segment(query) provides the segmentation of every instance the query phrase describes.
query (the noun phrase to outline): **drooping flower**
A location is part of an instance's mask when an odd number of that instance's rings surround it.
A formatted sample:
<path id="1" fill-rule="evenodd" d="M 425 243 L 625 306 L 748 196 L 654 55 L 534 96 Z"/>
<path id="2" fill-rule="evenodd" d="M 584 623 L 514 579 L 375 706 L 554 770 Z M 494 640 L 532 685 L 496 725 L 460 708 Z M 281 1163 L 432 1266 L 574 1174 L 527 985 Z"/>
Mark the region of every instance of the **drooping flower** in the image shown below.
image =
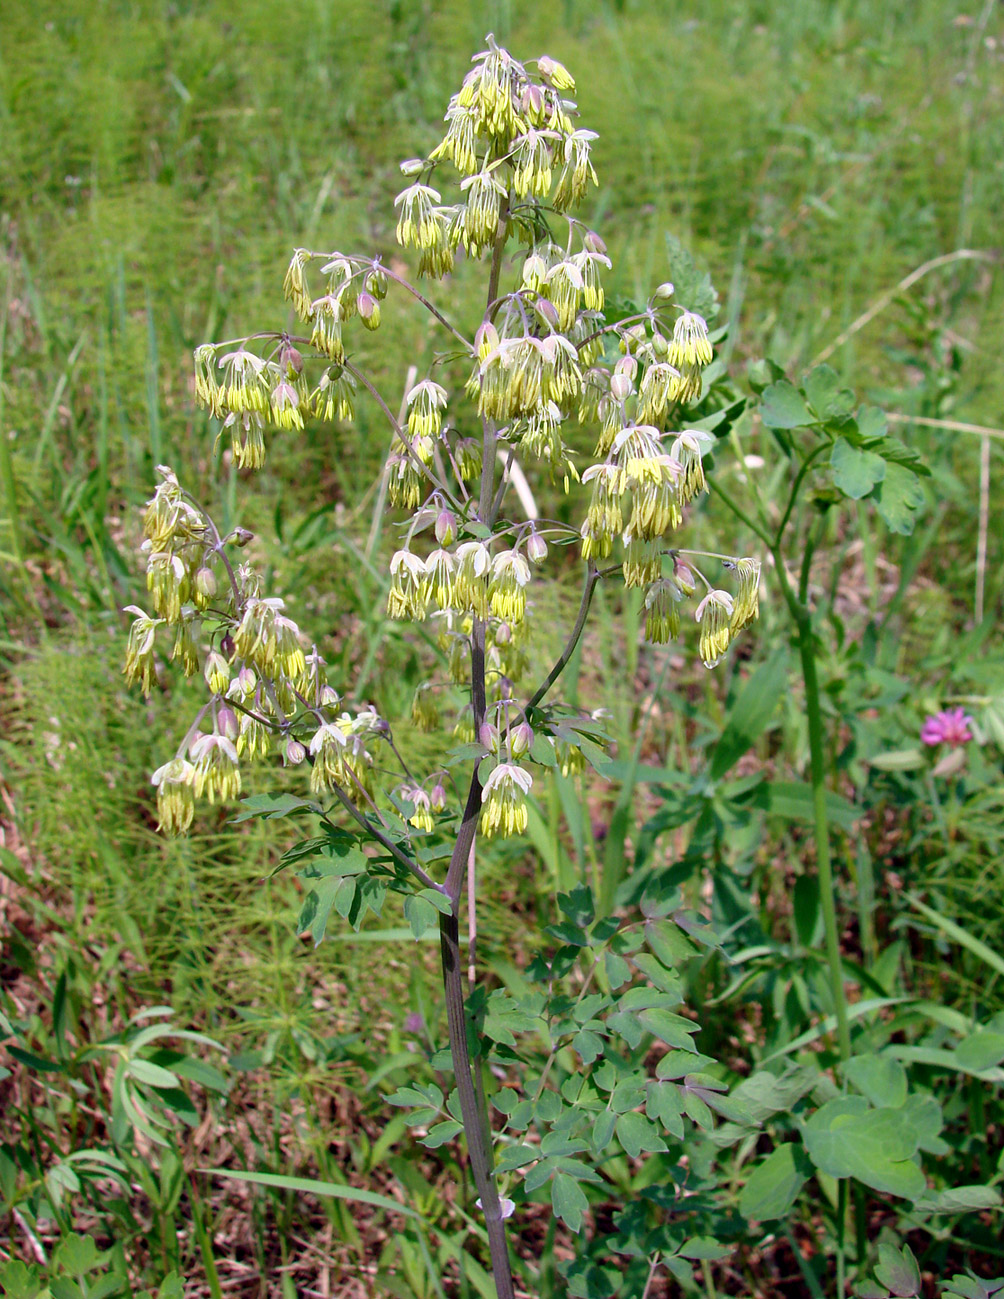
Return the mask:
<path id="1" fill-rule="evenodd" d="M 493 559 L 488 593 L 492 615 L 513 624 L 521 622 L 525 615 L 526 601 L 525 589 L 530 580 L 531 572 L 525 557 L 513 548 L 498 553 Z"/>
<path id="2" fill-rule="evenodd" d="M 712 590 L 702 599 L 695 612 L 695 618 L 700 627 L 699 653 L 706 667 L 712 668 L 724 657 L 730 642 L 730 622 L 734 608 L 734 601 L 729 593 L 719 590 Z"/>
<path id="3" fill-rule="evenodd" d="M 154 653 L 155 634 L 157 626 L 162 624 L 162 619 L 152 618 L 137 606 L 129 605 L 124 611 L 137 615 L 129 631 L 124 671 L 127 681 L 131 684 L 139 683 L 145 695 L 150 696 L 156 680 Z"/>
<path id="4" fill-rule="evenodd" d="M 336 723 L 323 723 L 311 739 L 308 750 L 314 759 L 310 782 L 311 792 L 318 794 L 347 783 L 345 762 L 346 736 Z"/>
<path id="5" fill-rule="evenodd" d="M 531 774 L 514 763 L 500 763 L 490 774 L 482 790 L 481 830 L 488 838 L 500 833 L 505 836 L 525 832 L 528 821 L 526 798 L 533 784 Z"/>
<path id="6" fill-rule="evenodd" d="M 408 420 L 408 430 L 412 437 L 425 437 L 438 435 L 442 422 L 442 413 L 447 401 L 447 394 L 444 388 L 430 380 L 423 380 L 412 388 L 407 394 L 406 401 L 409 409 Z"/>
<path id="7" fill-rule="evenodd" d="M 740 558 L 735 566 L 739 581 L 739 586 L 730 623 L 730 633 L 733 637 L 759 617 L 759 589 L 761 565 L 759 560 L 752 558 Z"/>
<path id="8" fill-rule="evenodd" d="M 946 743 L 953 748 L 959 747 L 971 741 L 973 737 L 969 728 L 973 719 L 964 712 L 963 707 L 941 711 L 928 717 L 921 728 L 920 737 L 923 743 L 930 746 Z"/>
<path id="9" fill-rule="evenodd" d="M 434 243 L 439 232 L 433 212 L 433 205 L 440 203 L 441 195 L 431 187 L 416 183 L 403 190 L 395 200 L 395 206 L 401 208 L 395 233 L 399 244 L 419 248 L 428 247 Z"/>
<path id="10" fill-rule="evenodd" d="M 202 733 L 195 738 L 190 746 L 191 757 L 195 760 L 193 779 L 196 796 L 207 798 L 210 803 L 233 801 L 241 792 L 241 774 L 239 768 L 239 755 L 233 742 L 226 735 Z"/>
<path id="11" fill-rule="evenodd" d="M 194 787 L 196 770 L 193 764 L 182 758 L 176 758 L 156 769 L 151 778 L 151 782 L 157 790 L 159 830 L 171 836 L 183 834 L 191 824 L 194 812 Z"/>
<path id="12" fill-rule="evenodd" d="M 403 797 L 412 803 L 413 810 L 408 819 L 409 824 L 425 832 L 431 832 L 434 825 L 432 814 L 430 797 L 424 790 L 416 786 L 404 789 L 402 793 Z"/>

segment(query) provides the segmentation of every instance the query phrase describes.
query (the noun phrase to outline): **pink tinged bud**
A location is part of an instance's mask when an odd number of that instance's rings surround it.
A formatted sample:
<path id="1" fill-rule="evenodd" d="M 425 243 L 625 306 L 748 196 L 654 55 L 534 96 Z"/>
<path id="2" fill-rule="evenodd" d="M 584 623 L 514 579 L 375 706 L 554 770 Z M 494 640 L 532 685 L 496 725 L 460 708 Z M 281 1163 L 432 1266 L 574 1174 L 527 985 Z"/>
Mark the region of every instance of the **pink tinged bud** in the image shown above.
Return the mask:
<path id="1" fill-rule="evenodd" d="M 239 725 L 236 715 L 233 710 L 225 706 L 219 709 L 216 715 L 216 733 L 223 736 L 232 741 L 236 739 L 239 733 Z"/>
<path id="2" fill-rule="evenodd" d="M 438 781 L 429 794 L 431 810 L 437 813 L 442 812 L 446 807 L 447 799 L 445 789 L 441 781 Z"/>
<path id="3" fill-rule="evenodd" d="M 203 598 L 210 599 L 217 593 L 217 580 L 212 570 L 206 566 L 202 566 L 195 575 L 195 588 Z"/>
<path id="4" fill-rule="evenodd" d="M 661 283 L 656 289 L 653 296 L 656 300 L 663 301 L 667 301 L 672 299 L 675 291 L 674 283 L 667 281 Z"/>
<path id="5" fill-rule="evenodd" d="M 456 518 L 450 510 L 443 508 L 437 516 L 435 523 L 435 533 L 437 540 L 441 546 L 449 546 L 456 537 Z"/>
<path id="6" fill-rule="evenodd" d="M 563 64 L 545 55 L 539 58 L 537 62 L 538 73 L 556 89 L 561 91 L 574 89 L 574 80 Z"/>
<path id="7" fill-rule="evenodd" d="M 548 553 L 548 549 L 545 539 L 538 533 L 534 532 L 529 537 L 526 544 L 526 552 L 529 559 L 535 563 L 541 563 Z"/>
<path id="8" fill-rule="evenodd" d="M 637 376 L 638 368 L 638 363 L 635 357 L 629 355 L 620 358 L 616 363 L 614 369 L 614 375 L 627 375 L 633 383 Z"/>
<path id="9" fill-rule="evenodd" d="M 296 375 L 301 374 L 303 367 L 303 361 L 300 352 L 291 344 L 287 343 L 280 350 L 279 359 L 280 367 L 288 373 Z"/>
<path id="10" fill-rule="evenodd" d="M 237 680 L 243 694 L 248 695 L 252 693 L 255 689 L 257 684 L 257 679 L 253 670 L 246 666 L 243 666 L 238 673 Z"/>
<path id="11" fill-rule="evenodd" d="M 509 644 L 512 638 L 512 629 L 508 622 L 503 621 L 499 623 L 495 630 L 494 637 L 496 644 L 503 646 Z"/>
<path id="12" fill-rule="evenodd" d="M 521 756 L 529 751 L 534 741 L 534 732 L 525 719 L 510 731 L 512 756 Z"/>
<path id="13" fill-rule="evenodd" d="M 538 312 L 552 328 L 556 328 L 559 323 L 559 314 L 553 303 L 548 298 L 539 298 L 536 303 L 536 308 Z"/>
<path id="14" fill-rule="evenodd" d="M 607 254 L 607 247 L 605 242 L 597 232 L 589 230 L 583 238 L 583 245 L 588 251 L 602 255 Z"/>
<path id="15" fill-rule="evenodd" d="M 304 760 L 306 755 L 306 751 L 303 745 L 297 740 L 291 737 L 289 737 L 286 743 L 283 755 L 284 766 L 296 766 L 301 764 Z"/>
<path id="16" fill-rule="evenodd" d="M 535 116 L 540 114 L 543 106 L 543 95 L 540 87 L 533 84 L 528 84 L 523 91 L 521 105 L 524 112 Z"/>
<path id="17" fill-rule="evenodd" d="M 228 660 L 232 660 L 235 652 L 235 643 L 233 637 L 228 633 L 221 638 L 220 647 L 222 653 Z"/>
<path id="18" fill-rule="evenodd" d="M 610 385 L 611 395 L 619 402 L 624 402 L 631 394 L 633 390 L 633 386 L 631 378 L 625 373 L 617 373 L 612 377 Z"/>
<path id="19" fill-rule="evenodd" d="M 380 307 L 378 302 L 372 294 L 365 291 L 359 294 L 357 301 L 357 310 L 364 326 L 371 330 L 376 330 L 380 323 Z"/>
<path id="20" fill-rule="evenodd" d="M 690 595 L 694 593 L 695 589 L 695 580 L 692 572 L 689 566 L 684 562 L 678 559 L 674 562 L 674 577 L 677 584 L 684 593 Z"/>
<path id="21" fill-rule="evenodd" d="M 481 725 L 478 734 L 479 741 L 485 749 L 494 754 L 498 753 L 500 740 L 498 728 L 490 723 L 486 722 Z"/>

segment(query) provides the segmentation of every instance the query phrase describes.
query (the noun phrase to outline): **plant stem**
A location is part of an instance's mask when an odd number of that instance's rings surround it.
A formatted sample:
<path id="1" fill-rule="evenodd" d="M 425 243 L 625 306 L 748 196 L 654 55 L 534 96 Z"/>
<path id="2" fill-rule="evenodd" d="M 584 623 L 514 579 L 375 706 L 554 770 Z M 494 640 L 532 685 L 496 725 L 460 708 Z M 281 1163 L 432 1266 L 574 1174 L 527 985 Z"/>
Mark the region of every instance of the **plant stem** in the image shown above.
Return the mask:
<path id="1" fill-rule="evenodd" d="M 783 596 L 796 627 L 805 692 L 809 743 L 814 832 L 831 992 L 837 1024 L 838 1045 L 841 1059 L 846 1061 L 851 1055 L 850 1035 L 837 924 L 825 783 L 825 740 L 811 617 L 808 607 L 797 597 L 788 577 L 780 544 L 774 544 L 772 552 Z"/>
<path id="2" fill-rule="evenodd" d="M 464 999 L 464 981 L 459 940 L 458 906 L 455 902 L 453 912 L 440 916 L 441 956 L 451 1052 L 465 1135 L 470 1155 L 472 1171 L 484 1214 L 489 1243 L 493 1275 L 498 1299 L 514 1299 L 513 1279 L 509 1262 L 506 1232 L 497 1189 L 493 1178 L 491 1145 L 485 1132 L 472 1074 L 472 1067 L 467 1038 L 467 1024 Z"/>
<path id="3" fill-rule="evenodd" d="M 441 957 L 450 1045 L 465 1138 L 470 1156 L 471 1168 L 485 1220 L 497 1299 L 515 1299 L 504 1218 L 493 1174 L 493 1146 L 486 1104 L 479 1102 L 479 1089 L 475 1085 L 468 1042 L 464 976 L 459 939 L 460 900 L 476 836 L 482 798 L 479 761 L 474 763 L 467 800 L 442 889 L 451 902 L 451 913 L 440 916 Z M 475 616 L 471 634 L 471 699 L 476 735 L 486 715 L 485 646 L 485 621 Z M 496 427 L 493 420 L 483 419 L 483 454 L 477 519 L 491 527 L 493 510 Z M 489 278 L 487 311 L 496 295 L 508 227 L 508 198 L 500 213 Z"/>

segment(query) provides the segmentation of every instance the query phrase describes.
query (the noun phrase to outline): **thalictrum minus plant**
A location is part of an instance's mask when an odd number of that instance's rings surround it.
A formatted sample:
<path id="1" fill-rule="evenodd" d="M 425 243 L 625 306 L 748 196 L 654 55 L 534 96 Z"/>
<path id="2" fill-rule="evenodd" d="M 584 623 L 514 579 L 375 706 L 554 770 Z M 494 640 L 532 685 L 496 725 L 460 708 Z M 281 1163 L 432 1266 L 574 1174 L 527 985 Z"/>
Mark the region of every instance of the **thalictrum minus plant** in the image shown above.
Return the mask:
<path id="1" fill-rule="evenodd" d="M 521 835 L 540 764 L 570 769 L 596 740 L 591 714 L 557 713 L 544 702 L 582 637 L 596 583 L 613 580 L 644 590 L 645 636 L 658 644 L 678 636 L 682 611 L 692 599 L 701 659 L 712 668 L 758 612 L 759 560 L 724 556 L 735 589 L 720 590 L 672 539 L 688 504 L 706 487 L 703 460 L 713 438 L 687 425 L 686 407 L 699 397 L 712 352 L 705 320 L 675 304 L 672 283 L 660 284 L 640 311 L 606 315 L 603 276 L 611 267 L 602 237 L 573 214 L 598 180 L 590 157 L 595 134 L 579 127 L 570 72 L 552 58 L 520 63 L 490 38 L 446 110 L 446 134 L 430 155 L 401 164 L 407 184 L 395 201 L 397 242 L 417 259 L 417 276 L 442 281 L 461 257 L 487 263 L 483 312 L 477 321 L 455 321 L 423 289 L 373 256 L 296 248 L 283 287 L 304 329 L 267 331 L 196 349 L 196 390 L 241 468 L 260 469 L 272 434 L 298 432 L 309 421 L 349 421 L 363 396 L 377 405 L 393 434 L 386 472 L 390 505 L 402 515 L 401 543 L 390 560 L 389 617 L 434 626 L 446 679 L 419 690 L 412 717 L 432 728 L 451 689 L 459 715 L 455 735 L 471 743 L 466 799 L 450 807 L 439 761 L 428 773 L 412 773 L 400 758 L 389 721 L 328 678 L 325 662 L 241 551 L 251 536 L 238 527 L 226 535 L 167 466 L 143 517 L 151 614 L 134 607 L 124 671 L 148 694 L 156 687 L 158 640 L 174 635 L 170 653 L 191 677 L 201 672 L 209 692 L 174 754 L 154 774 L 161 829 L 178 834 L 191 825 L 196 800 L 231 801 L 241 793 L 242 766 L 279 751 L 288 766 L 309 765 L 309 790 L 325 823 L 348 817 L 439 912 L 449 1031 L 459 1105 L 500 1299 L 513 1295 L 502 1205 L 493 1175 L 491 1133 L 469 1056 L 458 926 L 460 901 L 478 835 Z M 442 344 L 405 395 L 402 419 L 353 357 L 353 331 L 379 329 L 390 289 L 413 298 L 438 329 Z M 571 546 L 581 554 L 584 593 L 563 650 L 538 686 L 527 690 L 528 642 L 548 591 L 534 574 L 555 548 Z M 533 465 L 584 499 L 580 526 L 505 513 L 516 464 Z M 423 848 L 443 831 L 453 838 L 446 876 L 436 879 Z M 460 177 L 450 202 L 443 201 L 451 167 Z"/>

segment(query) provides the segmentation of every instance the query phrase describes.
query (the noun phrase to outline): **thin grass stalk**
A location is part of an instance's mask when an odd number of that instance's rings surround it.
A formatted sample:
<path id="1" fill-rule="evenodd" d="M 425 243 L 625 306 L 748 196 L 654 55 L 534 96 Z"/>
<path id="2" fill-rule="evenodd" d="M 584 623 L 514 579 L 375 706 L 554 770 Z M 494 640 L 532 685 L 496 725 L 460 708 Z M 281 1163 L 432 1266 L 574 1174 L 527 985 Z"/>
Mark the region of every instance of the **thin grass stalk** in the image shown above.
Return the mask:
<path id="1" fill-rule="evenodd" d="M 841 1060 L 849 1059 L 851 1053 L 850 1034 L 837 924 L 825 783 L 825 739 L 811 616 L 808 608 L 796 595 L 788 578 L 780 545 L 775 545 L 772 552 L 783 596 L 795 624 L 805 692 L 810 754 L 810 781 L 812 790 L 813 822 L 831 993 L 836 1017 L 838 1046 Z"/>

